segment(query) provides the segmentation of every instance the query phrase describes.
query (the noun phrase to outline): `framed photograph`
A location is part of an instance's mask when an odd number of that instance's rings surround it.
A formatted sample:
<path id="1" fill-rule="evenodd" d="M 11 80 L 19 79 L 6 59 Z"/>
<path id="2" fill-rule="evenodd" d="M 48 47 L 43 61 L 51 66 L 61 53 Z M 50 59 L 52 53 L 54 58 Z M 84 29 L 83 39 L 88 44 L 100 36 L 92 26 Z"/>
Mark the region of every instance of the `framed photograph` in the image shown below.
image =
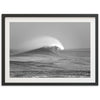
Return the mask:
<path id="1" fill-rule="evenodd" d="M 98 85 L 98 14 L 2 14 L 2 85 Z"/>

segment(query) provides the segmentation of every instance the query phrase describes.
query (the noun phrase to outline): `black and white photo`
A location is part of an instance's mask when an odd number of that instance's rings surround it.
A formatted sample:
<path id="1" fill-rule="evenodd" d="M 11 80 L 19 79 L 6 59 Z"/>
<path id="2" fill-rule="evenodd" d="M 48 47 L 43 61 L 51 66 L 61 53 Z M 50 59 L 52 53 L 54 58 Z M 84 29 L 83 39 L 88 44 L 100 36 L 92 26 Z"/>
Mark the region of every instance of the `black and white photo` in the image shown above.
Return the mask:
<path id="1" fill-rule="evenodd" d="M 29 14 L 23 15 L 19 14 L 11 15 L 4 14 L 2 18 L 2 29 L 3 39 L 4 39 L 2 43 L 5 43 L 4 47 L 5 51 L 6 52 L 3 51 L 4 56 L 3 58 L 2 75 L 2 79 L 3 85 L 7 84 L 11 84 L 34 85 L 74 85 L 96 85 L 98 80 L 98 61 L 97 57 L 98 51 L 98 41 L 97 37 L 98 33 L 98 24 L 97 19 L 98 21 L 98 17 L 96 14 L 88 15 L 90 14 L 84 15 L 77 15 L 79 14 L 73 15 L 62 15 L 56 15 L 58 14 L 54 15 L 53 14 L 49 15 L 27 15 Z"/>

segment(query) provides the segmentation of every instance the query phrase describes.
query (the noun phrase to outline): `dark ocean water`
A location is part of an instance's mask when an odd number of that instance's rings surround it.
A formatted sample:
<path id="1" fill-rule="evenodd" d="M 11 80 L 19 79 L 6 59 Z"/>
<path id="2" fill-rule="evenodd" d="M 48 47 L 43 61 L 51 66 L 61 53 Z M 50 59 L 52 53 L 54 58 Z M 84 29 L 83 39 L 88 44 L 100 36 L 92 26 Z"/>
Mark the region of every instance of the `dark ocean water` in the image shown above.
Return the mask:
<path id="1" fill-rule="evenodd" d="M 78 49 L 76 50 L 72 50 L 60 51 L 59 54 L 56 55 L 51 53 L 47 54 L 41 53 L 43 52 L 35 53 L 31 52 L 23 55 L 17 55 L 11 56 L 10 63 L 10 77 L 23 78 L 27 77 L 30 78 L 70 78 L 77 78 L 84 77 L 82 78 L 89 77 L 90 77 L 90 53 L 89 49 Z"/>

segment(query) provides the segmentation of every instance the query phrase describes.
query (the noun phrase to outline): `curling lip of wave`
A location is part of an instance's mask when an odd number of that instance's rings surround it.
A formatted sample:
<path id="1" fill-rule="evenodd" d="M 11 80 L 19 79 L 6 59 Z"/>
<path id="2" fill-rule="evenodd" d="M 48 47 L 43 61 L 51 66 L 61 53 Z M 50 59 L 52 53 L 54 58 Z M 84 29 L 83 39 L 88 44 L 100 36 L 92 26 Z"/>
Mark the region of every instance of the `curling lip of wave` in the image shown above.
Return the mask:
<path id="1" fill-rule="evenodd" d="M 64 50 L 64 47 L 61 42 L 57 39 L 53 37 L 48 36 L 44 36 L 42 37 L 38 37 L 34 39 L 34 38 L 27 41 L 24 41 L 24 42 L 17 45 L 16 46 L 15 48 L 11 48 L 17 50 L 19 53 L 24 52 L 31 50 L 32 50 L 44 47 L 49 46 L 49 47 L 53 46 L 57 46 L 58 47 L 62 50 Z"/>

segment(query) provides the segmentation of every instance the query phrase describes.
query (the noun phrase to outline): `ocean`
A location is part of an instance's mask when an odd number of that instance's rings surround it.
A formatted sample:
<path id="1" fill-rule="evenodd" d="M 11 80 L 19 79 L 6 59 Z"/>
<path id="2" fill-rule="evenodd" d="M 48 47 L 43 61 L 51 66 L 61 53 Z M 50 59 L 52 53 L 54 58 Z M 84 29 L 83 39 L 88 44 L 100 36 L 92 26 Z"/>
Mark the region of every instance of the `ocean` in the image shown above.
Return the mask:
<path id="1" fill-rule="evenodd" d="M 49 50 L 50 51 L 42 49 L 34 52 L 34 50 L 30 52 L 25 52 L 24 54 L 12 55 L 10 57 L 10 77 L 13 78 L 86 78 L 90 77 L 90 49 L 80 49 L 66 50 L 60 51 L 56 53 L 54 53 Z"/>

